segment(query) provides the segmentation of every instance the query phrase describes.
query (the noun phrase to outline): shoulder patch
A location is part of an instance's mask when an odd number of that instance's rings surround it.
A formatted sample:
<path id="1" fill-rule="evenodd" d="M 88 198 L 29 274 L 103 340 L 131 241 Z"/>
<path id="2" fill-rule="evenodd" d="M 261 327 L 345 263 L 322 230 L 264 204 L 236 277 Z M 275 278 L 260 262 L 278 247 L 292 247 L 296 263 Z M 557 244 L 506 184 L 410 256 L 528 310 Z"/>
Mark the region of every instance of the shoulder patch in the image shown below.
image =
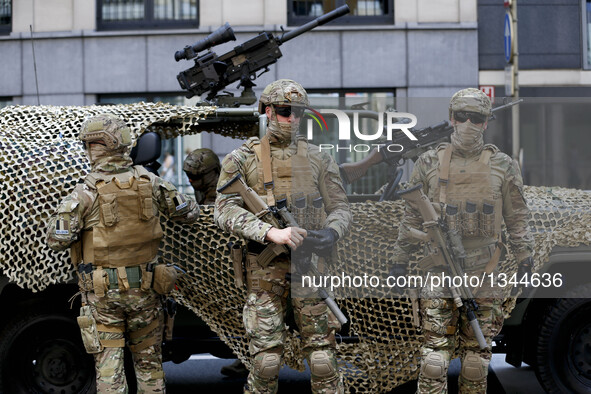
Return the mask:
<path id="1" fill-rule="evenodd" d="M 221 167 L 222 167 L 222 171 L 229 174 L 234 174 L 238 172 L 239 170 L 237 163 L 236 163 L 232 153 L 228 153 L 224 159 L 223 159 Z"/>

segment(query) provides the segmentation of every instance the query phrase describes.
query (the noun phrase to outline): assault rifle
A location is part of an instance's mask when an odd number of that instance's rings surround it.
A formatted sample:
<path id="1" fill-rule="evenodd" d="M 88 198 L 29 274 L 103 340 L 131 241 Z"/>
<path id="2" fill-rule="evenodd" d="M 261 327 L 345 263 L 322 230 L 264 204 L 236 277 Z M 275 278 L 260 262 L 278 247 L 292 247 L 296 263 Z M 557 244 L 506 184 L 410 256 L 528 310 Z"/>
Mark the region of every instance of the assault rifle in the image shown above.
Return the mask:
<path id="1" fill-rule="evenodd" d="M 345 182 L 350 184 L 364 176 L 371 166 L 384 162 L 395 168 L 407 159 L 415 160 L 423 153 L 442 142 L 448 141 L 449 137 L 453 131 L 453 127 L 450 122 L 446 120 L 437 124 L 417 130 L 411 130 L 412 134 L 418 139 L 415 141 L 410 139 L 401 131 L 394 134 L 391 141 L 389 141 L 378 148 L 374 148 L 366 158 L 354 163 L 344 163 L 339 165 L 341 177 Z M 492 110 L 491 120 L 495 119 L 494 113 L 520 103 L 524 99 L 520 99 L 497 107 Z M 390 152 L 387 147 L 394 144 L 397 146 L 403 146 L 402 150 L 396 148 L 396 152 Z M 396 174 L 393 178 L 400 180 L 400 175 Z M 391 190 L 393 182 L 391 181 L 389 187 Z"/>
<path id="2" fill-rule="evenodd" d="M 455 230 L 449 229 L 445 221 L 439 217 L 430 201 L 422 189 L 423 185 L 419 184 L 412 188 L 403 191 L 398 194 L 410 204 L 417 207 L 423 220 L 423 227 L 426 232 L 411 228 L 410 235 L 426 243 L 426 249 L 429 254 L 419 262 L 419 266 L 425 269 L 440 266 L 449 269 L 451 276 L 465 278 L 462 263 L 466 256 L 460 234 Z M 487 344 L 474 312 L 479 309 L 469 286 L 454 287 L 450 284 L 450 291 L 455 304 L 458 309 L 464 309 L 481 350 L 486 348 Z"/>
<path id="3" fill-rule="evenodd" d="M 217 190 L 220 193 L 228 194 L 235 193 L 239 194 L 248 208 L 259 218 L 273 225 L 274 227 L 282 229 L 288 227 L 299 227 L 295 219 L 284 205 L 280 208 L 268 206 L 254 190 L 248 186 L 242 178 L 241 174 L 238 174 Z M 345 324 L 347 319 L 334 300 L 324 288 L 319 288 L 318 293 L 342 325 Z M 265 254 L 267 250 L 271 251 L 268 256 L 277 256 L 283 253 L 290 253 L 290 249 L 286 245 L 271 244 L 261 255 Z M 313 275 L 319 275 L 315 268 L 312 266 L 309 272 Z M 264 257 L 260 260 L 266 260 Z"/>
<path id="4" fill-rule="evenodd" d="M 234 98 L 232 94 L 216 99 L 216 103 L 225 106 L 231 106 L 250 105 L 256 102 L 256 97 L 252 91 L 253 81 L 263 73 L 269 71 L 268 66 L 276 62 L 282 55 L 279 46 L 288 41 L 316 27 L 331 21 L 350 12 L 348 5 L 344 5 L 338 8 L 278 37 L 274 37 L 272 33 L 264 32 L 236 47 L 232 50 L 220 56 L 210 51 L 198 57 L 199 52 L 223 43 L 236 40 L 232 29 L 228 23 L 218 29 L 202 40 L 175 53 L 175 60 L 190 59 L 196 58 L 194 66 L 178 74 L 177 78 L 182 89 L 188 90 L 188 98 L 208 92 L 207 101 L 213 101 L 220 91 L 233 82 L 240 80 L 239 86 L 245 88 L 240 98 Z M 261 74 L 257 75 L 258 70 L 264 70 Z"/>

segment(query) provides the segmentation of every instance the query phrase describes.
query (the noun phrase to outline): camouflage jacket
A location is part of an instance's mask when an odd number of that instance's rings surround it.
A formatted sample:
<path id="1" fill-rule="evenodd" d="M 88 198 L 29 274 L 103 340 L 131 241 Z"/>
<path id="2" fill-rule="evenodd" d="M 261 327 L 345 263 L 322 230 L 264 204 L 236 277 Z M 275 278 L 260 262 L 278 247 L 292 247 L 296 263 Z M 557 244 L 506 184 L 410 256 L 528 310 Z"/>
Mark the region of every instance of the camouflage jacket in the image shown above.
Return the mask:
<path id="1" fill-rule="evenodd" d="M 324 200 L 324 205 L 327 216 L 323 227 L 335 229 L 341 238 L 347 234 L 352 218 L 347 197 L 340 178 L 338 166 L 332 157 L 325 153 L 320 152 L 317 146 L 308 143 L 308 156 L 313 173 L 314 182 Z M 226 231 L 230 231 L 243 238 L 263 243 L 266 235 L 272 226 L 262 221 L 244 207 L 244 203 L 241 197 L 235 194 L 217 194 L 214 217 L 219 227 Z M 241 174 L 250 188 L 258 183 L 258 176 L 255 152 L 250 148 L 250 144 L 258 142 L 258 138 L 253 137 L 225 157 L 222 163 L 222 169 L 218 183 L 218 188 L 224 185 L 237 174 Z M 271 156 L 283 160 L 289 158 L 297 152 L 296 143 L 292 142 L 289 146 L 281 146 L 271 143 Z"/>
<path id="2" fill-rule="evenodd" d="M 502 205 L 502 216 L 509 235 L 508 243 L 518 262 L 533 254 L 534 240 L 530 233 L 528 224 L 529 216 L 529 210 L 523 195 L 523 181 L 518 163 L 507 155 L 499 151 L 496 146 L 488 144 L 484 147 L 493 151 L 489 163 L 493 175 L 497 178 L 498 182 L 496 193 L 500 193 Z M 435 149 L 429 150 L 420 156 L 415 163 L 409 182 L 409 187 L 422 183 L 424 192 L 432 202 L 436 200 L 435 189 L 438 181 L 439 165 L 438 151 L 445 148 L 448 144 L 441 144 Z M 405 207 L 405 212 L 400 225 L 398 239 L 394 251 L 394 263 L 408 263 L 409 255 L 419 247 L 418 241 L 410 236 L 410 228 L 420 229 L 423 221 L 419 212 L 407 203 Z M 452 155 L 451 161 L 461 161 L 463 165 L 469 166 L 479 160 L 479 154 L 469 157 L 464 157 L 454 151 Z"/>
<path id="3" fill-rule="evenodd" d="M 84 183 L 80 183 L 75 188 L 73 192 L 62 201 L 54 214 L 49 218 L 46 231 L 46 240 L 51 249 L 58 251 L 67 249 L 72 243 L 78 239 L 80 231 L 91 229 L 99 223 L 99 215 L 98 192 Z M 163 213 L 172 220 L 184 223 L 194 223 L 199 217 L 199 207 L 191 198 L 186 198 L 187 203 L 185 207 L 171 212 L 165 198 L 173 198 L 179 194 L 173 185 L 154 174 L 146 172 L 152 183 L 152 199 L 159 212 Z M 57 220 L 64 215 L 68 215 L 69 229 L 68 234 L 57 234 L 56 229 Z M 129 167 L 128 171 L 134 171 L 134 167 Z"/>

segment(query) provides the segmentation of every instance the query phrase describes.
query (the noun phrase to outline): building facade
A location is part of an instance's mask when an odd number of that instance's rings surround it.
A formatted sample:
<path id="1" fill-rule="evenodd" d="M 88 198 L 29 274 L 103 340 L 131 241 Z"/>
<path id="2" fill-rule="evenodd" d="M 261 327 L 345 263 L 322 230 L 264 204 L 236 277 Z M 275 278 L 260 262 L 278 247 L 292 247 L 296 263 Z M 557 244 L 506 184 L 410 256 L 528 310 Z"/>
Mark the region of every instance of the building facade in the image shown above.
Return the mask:
<path id="1" fill-rule="evenodd" d="M 312 104 L 318 107 L 345 107 L 375 100 L 385 103 L 378 109 L 392 108 L 412 112 L 412 105 L 405 98 L 441 98 L 419 126 L 424 126 L 447 118 L 444 101 L 461 88 L 482 85 L 494 85 L 497 98 L 504 96 L 503 4 L 495 0 L 87 0 L 0 0 L 0 56 L 3 71 L 0 75 L 0 104 L 84 105 L 141 101 L 159 101 L 193 105 L 199 98 L 186 99 L 176 79 L 177 73 L 192 66 L 192 61 L 174 59 L 175 52 L 204 38 L 227 21 L 232 25 L 237 39 L 211 49 L 221 55 L 264 30 L 280 36 L 282 25 L 288 30 L 346 3 L 351 7 L 351 14 L 313 30 L 281 46 L 283 57 L 256 80 L 255 93 L 259 94 L 266 84 L 278 78 L 291 78 L 302 83 L 311 94 Z M 519 0 L 520 93 L 522 97 L 589 96 L 591 81 L 587 0 Z M 533 184 L 557 184 L 574 187 L 587 187 L 586 179 L 565 181 L 573 163 L 562 163 L 570 146 L 568 142 L 557 143 L 556 128 L 572 128 L 565 123 L 564 110 L 552 108 L 545 114 L 546 118 L 522 126 L 526 182 Z M 164 148 L 174 154 L 202 146 L 211 148 L 222 157 L 240 143 L 204 133 Z M 489 138 L 507 151 L 511 151 L 507 122 L 500 122 Z M 358 160 L 364 153 L 338 153 L 337 161 Z M 591 158 L 581 151 L 582 160 L 591 166 Z M 544 148 L 531 148 L 540 140 L 544 141 Z M 574 133 L 577 137 L 582 123 L 578 120 Z M 542 172 L 534 168 L 540 165 L 548 167 Z M 227 90 L 237 93 L 234 85 Z"/>

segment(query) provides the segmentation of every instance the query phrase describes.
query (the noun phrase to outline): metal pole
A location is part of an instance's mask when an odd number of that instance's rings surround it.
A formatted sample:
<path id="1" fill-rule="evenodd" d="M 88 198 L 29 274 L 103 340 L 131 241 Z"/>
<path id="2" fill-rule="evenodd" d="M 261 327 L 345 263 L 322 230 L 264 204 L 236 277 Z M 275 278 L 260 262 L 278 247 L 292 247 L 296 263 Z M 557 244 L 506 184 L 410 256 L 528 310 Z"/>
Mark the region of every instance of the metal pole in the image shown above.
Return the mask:
<path id="1" fill-rule="evenodd" d="M 183 136 L 179 136 L 176 140 L 176 151 L 177 155 L 175 159 L 176 175 L 178 189 L 182 194 L 185 188 L 183 184 L 184 178 L 183 166 L 184 156 L 184 151 L 183 153 L 184 145 Z"/>
<path id="2" fill-rule="evenodd" d="M 513 40 L 514 47 L 513 52 L 513 63 L 514 85 L 514 96 L 517 100 L 520 96 L 519 91 L 518 68 L 519 66 L 518 59 L 519 55 L 518 44 L 518 25 L 517 4 L 517 0 L 513 0 L 511 4 L 511 12 L 513 20 L 513 26 L 512 28 L 514 37 Z M 521 147 L 520 146 L 520 127 L 519 129 L 520 117 L 519 106 L 515 105 L 512 109 L 512 156 L 515 160 L 519 160 Z M 522 168 L 522 163 L 519 164 Z"/>
<path id="3" fill-rule="evenodd" d="M 33 36 L 33 32 L 32 25 L 30 25 L 31 42 L 32 46 L 32 52 L 34 68 L 35 83 L 36 87 L 37 99 L 37 104 L 39 107 L 40 103 L 40 100 L 38 84 L 37 69 L 35 53 L 35 49 Z"/>

